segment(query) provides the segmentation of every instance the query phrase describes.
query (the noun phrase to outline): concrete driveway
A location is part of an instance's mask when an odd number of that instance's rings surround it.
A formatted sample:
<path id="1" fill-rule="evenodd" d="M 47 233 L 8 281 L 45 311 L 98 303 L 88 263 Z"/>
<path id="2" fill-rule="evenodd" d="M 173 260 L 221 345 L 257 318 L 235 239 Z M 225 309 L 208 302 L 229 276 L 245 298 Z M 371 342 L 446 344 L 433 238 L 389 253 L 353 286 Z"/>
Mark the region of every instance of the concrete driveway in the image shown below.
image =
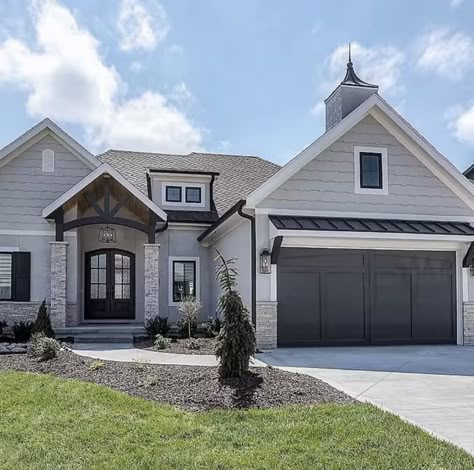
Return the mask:
<path id="1" fill-rule="evenodd" d="M 286 370 L 303 373 L 322 379 L 337 388 L 360 400 L 372 402 L 387 409 L 474 454 L 474 347 L 449 346 L 409 346 L 312 348 L 282 348 L 259 354 L 257 358 L 266 363 Z"/>

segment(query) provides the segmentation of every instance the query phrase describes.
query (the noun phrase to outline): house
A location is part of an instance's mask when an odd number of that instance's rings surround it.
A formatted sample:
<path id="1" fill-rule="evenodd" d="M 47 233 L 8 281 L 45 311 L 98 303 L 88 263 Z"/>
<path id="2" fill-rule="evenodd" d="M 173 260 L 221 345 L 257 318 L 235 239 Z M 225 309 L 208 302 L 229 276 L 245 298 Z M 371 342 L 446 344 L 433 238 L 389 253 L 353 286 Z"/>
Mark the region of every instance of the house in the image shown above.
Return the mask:
<path id="1" fill-rule="evenodd" d="M 266 348 L 289 345 L 392 344 L 447 343 L 474 344 L 474 282 L 471 272 L 474 250 L 474 186 L 378 94 L 378 87 L 360 80 L 349 59 L 346 76 L 326 101 L 326 132 L 283 167 L 257 157 L 196 153 L 177 155 L 110 150 L 95 157 L 47 118 L 0 151 L 0 319 L 12 322 L 34 318 L 40 302 L 46 297 L 55 329 L 61 335 L 84 334 L 96 327 L 109 327 L 109 334 L 140 333 L 146 319 L 158 315 L 178 320 L 176 304 L 185 296 L 194 296 L 203 303 L 203 320 L 214 313 L 219 290 L 214 274 L 216 249 L 227 258 L 237 258 L 240 291 L 255 323 L 259 347 Z"/>

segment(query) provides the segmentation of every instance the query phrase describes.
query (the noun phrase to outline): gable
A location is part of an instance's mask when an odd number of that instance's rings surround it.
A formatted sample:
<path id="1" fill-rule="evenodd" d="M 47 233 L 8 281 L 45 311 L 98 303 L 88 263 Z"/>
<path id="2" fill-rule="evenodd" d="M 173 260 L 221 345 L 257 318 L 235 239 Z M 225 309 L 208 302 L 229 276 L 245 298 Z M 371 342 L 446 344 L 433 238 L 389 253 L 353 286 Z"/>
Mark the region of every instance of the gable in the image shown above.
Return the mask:
<path id="1" fill-rule="evenodd" d="M 262 200 L 257 206 L 258 208 L 361 213 L 406 214 L 430 216 L 473 216 L 474 212 L 468 206 L 453 190 L 426 166 L 370 114 L 365 117 Z M 382 147 L 387 149 L 388 163 L 388 195 L 356 194 L 355 187 L 354 146 Z"/>
<path id="2" fill-rule="evenodd" d="M 49 133 L 19 153 L 5 161 L 0 168 L 0 229 L 43 230 L 49 225 L 42 217 L 42 210 L 61 195 L 75 185 L 92 171 L 89 166 L 75 155 Z M 54 172 L 42 172 L 42 152 L 47 149 L 54 150 Z"/>

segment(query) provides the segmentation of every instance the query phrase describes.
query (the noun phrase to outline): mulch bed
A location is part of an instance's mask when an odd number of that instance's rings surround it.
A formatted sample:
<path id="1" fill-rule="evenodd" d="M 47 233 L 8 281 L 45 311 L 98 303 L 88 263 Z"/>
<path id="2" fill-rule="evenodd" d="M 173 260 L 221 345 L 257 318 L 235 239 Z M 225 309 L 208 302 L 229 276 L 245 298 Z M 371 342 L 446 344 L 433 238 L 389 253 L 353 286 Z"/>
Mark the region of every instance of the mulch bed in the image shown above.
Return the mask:
<path id="1" fill-rule="evenodd" d="M 268 367 L 253 368 L 247 376 L 239 379 L 219 379 L 216 368 L 208 367 L 161 365 L 142 363 L 127 363 L 107 361 L 99 361 L 77 355 L 67 350 L 62 350 L 55 359 L 44 362 L 39 362 L 25 355 L 5 355 L 0 357 L 0 370 L 11 370 L 46 373 L 66 378 L 72 378 L 104 385 L 139 397 L 177 406 L 189 410 L 227 409 L 234 408 L 265 408 L 297 404 L 305 405 L 351 401 L 351 398 L 322 381 L 305 375 L 292 373 Z"/>
<path id="2" fill-rule="evenodd" d="M 168 348 L 159 350 L 154 347 L 154 341 L 151 339 L 142 339 L 134 343 L 135 348 L 157 351 L 166 353 L 179 354 L 211 355 L 215 355 L 216 338 L 195 338 L 191 339 L 173 339 Z M 200 348 L 198 349 L 190 349 L 188 344 L 192 341 L 199 344 Z"/>

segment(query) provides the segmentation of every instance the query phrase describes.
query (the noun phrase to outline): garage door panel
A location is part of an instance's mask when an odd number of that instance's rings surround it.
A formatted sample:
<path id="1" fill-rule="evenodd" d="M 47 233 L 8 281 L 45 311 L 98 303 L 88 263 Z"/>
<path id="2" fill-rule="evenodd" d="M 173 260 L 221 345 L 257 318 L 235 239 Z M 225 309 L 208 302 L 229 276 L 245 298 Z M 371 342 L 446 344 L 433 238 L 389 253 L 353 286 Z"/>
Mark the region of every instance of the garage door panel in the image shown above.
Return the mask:
<path id="1" fill-rule="evenodd" d="M 338 250 L 326 249 L 322 250 L 314 249 L 288 248 L 283 248 L 279 258 L 279 265 L 283 267 L 297 267 L 310 266 L 314 269 L 335 268 L 360 268 L 364 266 L 364 252 L 356 250 Z"/>
<path id="2" fill-rule="evenodd" d="M 364 285 L 364 278 L 359 270 L 355 272 L 328 272 L 323 274 L 321 286 L 322 293 L 323 338 L 326 344 L 330 344 L 342 342 L 346 343 L 363 343 L 366 341 L 365 326 Z"/>
<path id="3" fill-rule="evenodd" d="M 283 346 L 288 345 L 305 345 L 317 344 L 321 341 L 320 318 L 320 274 L 315 272 L 286 270 L 280 270 L 278 278 L 278 291 L 283 293 L 279 296 L 278 319 L 277 324 L 279 344 Z"/>
<path id="4" fill-rule="evenodd" d="M 371 265 L 372 269 L 384 268 L 397 269 L 421 270 L 428 269 L 434 269 L 438 270 L 443 269 L 451 270 L 453 266 L 453 258 L 451 253 L 439 252 L 410 252 L 410 255 L 403 251 L 397 251 L 383 252 L 383 251 L 372 254 Z"/>
<path id="5" fill-rule="evenodd" d="M 372 274 L 372 299 L 370 312 L 371 338 L 372 343 L 376 343 L 381 344 L 391 342 L 409 342 L 411 339 L 411 276 L 410 272 L 387 272 L 379 271 Z"/>
<path id="6" fill-rule="evenodd" d="M 430 341 L 443 342 L 452 340 L 455 336 L 453 315 L 447 315 L 446 312 L 453 312 L 453 278 L 451 274 L 447 273 L 433 273 L 417 273 L 413 275 L 413 288 L 414 292 L 413 311 L 413 336 L 415 341 L 420 342 Z"/>

